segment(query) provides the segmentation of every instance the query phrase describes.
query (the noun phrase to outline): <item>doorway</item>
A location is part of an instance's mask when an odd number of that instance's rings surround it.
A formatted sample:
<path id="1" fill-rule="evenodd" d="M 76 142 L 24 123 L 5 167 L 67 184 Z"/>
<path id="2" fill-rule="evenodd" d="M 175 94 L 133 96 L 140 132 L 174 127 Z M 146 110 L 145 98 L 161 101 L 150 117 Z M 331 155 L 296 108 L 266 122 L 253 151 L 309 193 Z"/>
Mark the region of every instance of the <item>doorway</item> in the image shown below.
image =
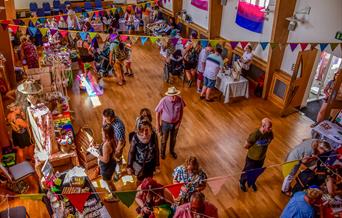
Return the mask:
<path id="1" fill-rule="evenodd" d="M 330 80 L 332 80 L 335 74 L 342 66 L 342 58 L 333 55 L 327 52 L 321 52 L 319 60 L 317 67 L 313 72 L 314 76 L 309 91 L 307 99 L 306 106 L 301 109 L 304 114 L 312 120 L 315 121 L 318 113 L 323 102 L 325 97 L 324 89 Z"/>

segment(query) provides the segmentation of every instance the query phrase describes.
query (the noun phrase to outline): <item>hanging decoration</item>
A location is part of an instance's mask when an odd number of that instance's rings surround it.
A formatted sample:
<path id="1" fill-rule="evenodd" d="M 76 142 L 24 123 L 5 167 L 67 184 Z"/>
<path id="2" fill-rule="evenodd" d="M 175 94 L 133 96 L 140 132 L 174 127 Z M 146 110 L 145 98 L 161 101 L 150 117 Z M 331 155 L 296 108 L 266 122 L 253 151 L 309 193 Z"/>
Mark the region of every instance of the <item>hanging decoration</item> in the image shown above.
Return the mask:
<path id="1" fill-rule="evenodd" d="M 263 7 L 260 7 L 256 5 L 246 2 L 240 0 L 238 4 L 237 14 L 236 17 L 236 21 L 235 19 L 236 24 L 243 28 L 247 29 L 253 32 L 260 33 L 262 33 L 263 29 L 264 19 L 265 17 L 264 12 L 262 12 Z"/>
<path id="2" fill-rule="evenodd" d="M 116 192 L 115 195 L 119 198 L 121 202 L 127 206 L 129 208 L 133 203 L 134 202 L 137 191 L 129 191 L 125 192 Z"/>
<path id="3" fill-rule="evenodd" d="M 208 0 L 191 0 L 191 5 L 192 5 L 202 10 L 203 10 L 207 11 L 208 9 Z"/>

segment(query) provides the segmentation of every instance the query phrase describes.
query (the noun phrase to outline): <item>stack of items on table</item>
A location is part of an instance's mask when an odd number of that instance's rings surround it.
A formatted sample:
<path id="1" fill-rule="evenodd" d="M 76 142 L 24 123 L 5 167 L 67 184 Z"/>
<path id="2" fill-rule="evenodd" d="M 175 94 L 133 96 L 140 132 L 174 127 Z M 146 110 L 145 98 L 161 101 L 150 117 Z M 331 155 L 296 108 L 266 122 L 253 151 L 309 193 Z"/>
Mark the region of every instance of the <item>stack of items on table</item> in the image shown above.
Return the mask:
<path id="1" fill-rule="evenodd" d="M 171 26 L 167 24 L 164 20 L 158 20 L 157 22 L 153 23 L 147 25 L 148 34 L 156 36 L 162 36 L 169 35 L 169 34 L 171 30 Z"/>
<path id="2" fill-rule="evenodd" d="M 76 167 L 67 171 L 61 172 L 53 172 L 47 161 L 42 169 L 42 172 L 45 177 L 41 184 L 44 190 L 47 190 L 47 199 L 45 203 L 52 217 L 63 218 L 65 217 L 70 218 L 76 218 L 80 217 L 85 218 L 109 218 L 110 216 L 106 208 L 102 203 L 100 198 L 92 184 L 82 168 Z"/>

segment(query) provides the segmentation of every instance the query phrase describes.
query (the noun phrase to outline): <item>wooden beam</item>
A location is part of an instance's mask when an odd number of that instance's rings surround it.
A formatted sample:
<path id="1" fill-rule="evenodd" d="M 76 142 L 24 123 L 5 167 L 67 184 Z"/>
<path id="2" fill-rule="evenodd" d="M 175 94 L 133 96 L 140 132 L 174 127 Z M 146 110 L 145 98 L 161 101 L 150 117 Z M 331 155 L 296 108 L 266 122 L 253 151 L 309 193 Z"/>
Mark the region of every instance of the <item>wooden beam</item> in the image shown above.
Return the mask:
<path id="1" fill-rule="evenodd" d="M 209 0 L 209 19 L 208 23 L 209 39 L 213 39 L 221 37 L 220 36 L 221 25 L 222 15 L 223 6 L 221 4 L 221 0 Z"/>
<path id="2" fill-rule="evenodd" d="M 182 7 L 182 2 L 184 1 L 180 0 L 173 0 L 172 4 L 173 10 L 173 11 L 174 16 L 177 16 L 177 12 L 178 14 L 182 9 L 183 5 Z"/>
<path id="3" fill-rule="evenodd" d="M 297 0 L 277 0 L 276 5 L 273 24 L 271 40 L 271 43 L 286 43 L 289 35 L 288 26 L 289 22 L 285 19 L 288 17 L 291 17 L 294 13 Z M 273 49 L 269 46 L 268 66 L 267 66 L 265 74 L 265 86 L 263 92 L 263 98 L 267 98 L 267 96 L 270 90 L 270 86 L 272 81 L 273 73 L 278 70 L 279 71 L 281 66 L 285 50 L 285 46 L 280 46 Z"/>

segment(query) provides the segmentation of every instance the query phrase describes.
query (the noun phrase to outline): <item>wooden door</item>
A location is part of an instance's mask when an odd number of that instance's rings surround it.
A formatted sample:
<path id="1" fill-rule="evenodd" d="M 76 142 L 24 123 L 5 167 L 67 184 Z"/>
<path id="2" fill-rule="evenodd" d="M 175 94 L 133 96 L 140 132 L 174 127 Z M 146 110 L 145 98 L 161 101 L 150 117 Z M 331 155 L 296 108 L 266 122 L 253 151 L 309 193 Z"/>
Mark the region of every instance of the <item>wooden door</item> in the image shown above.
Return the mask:
<path id="1" fill-rule="evenodd" d="M 312 72 L 313 67 L 316 57 L 317 53 L 317 49 L 312 49 L 314 50 L 310 50 L 299 52 L 298 54 L 296 63 L 294 67 L 294 71 L 290 82 L 289 91 L 285 100 L 284 108 L 281 113 L 281 116 L 286 116 L 292 113 L 297 111 L 301 104 L 304 97 L 305 91 L 307 87 L 310 76 Z"/>
<path id="2" fill-rule="evenodd" d="M 333 89 L 331 94 L 329 97 L 328 101 L 328 105 L 324 115 L 325 119 L 329 119 L 332 110 L 335 109 L 342 109 L 342 85 L 341 87 L 342 81 L 342 69 L 340 69 L 338 73 L 338 75 L 334 83 Z"/>

